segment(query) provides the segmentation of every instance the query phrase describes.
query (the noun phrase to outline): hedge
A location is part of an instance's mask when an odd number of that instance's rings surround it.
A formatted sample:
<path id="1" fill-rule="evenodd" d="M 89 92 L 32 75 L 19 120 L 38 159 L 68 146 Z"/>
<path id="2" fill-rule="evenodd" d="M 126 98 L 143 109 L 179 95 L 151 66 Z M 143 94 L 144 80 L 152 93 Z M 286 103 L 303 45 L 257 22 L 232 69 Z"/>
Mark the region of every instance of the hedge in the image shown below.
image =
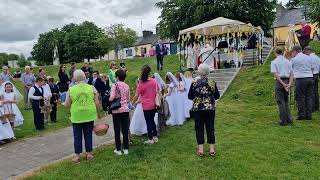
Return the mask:
<path id="1" fill-rule="evenodd" d="M 320 55 L 320 41 L 311 41 L 309 44 L 313 49 L 316 54 Z"/>

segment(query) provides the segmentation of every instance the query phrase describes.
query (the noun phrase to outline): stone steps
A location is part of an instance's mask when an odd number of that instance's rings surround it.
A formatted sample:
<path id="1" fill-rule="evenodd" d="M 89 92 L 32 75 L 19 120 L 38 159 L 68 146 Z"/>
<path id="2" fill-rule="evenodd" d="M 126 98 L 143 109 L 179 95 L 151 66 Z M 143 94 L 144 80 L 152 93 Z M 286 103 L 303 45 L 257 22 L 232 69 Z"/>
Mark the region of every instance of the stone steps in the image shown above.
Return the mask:
<path id="1" fill-rule="evenodd" d="M 215 70 L 210 73 L 209 78 L 210 79 L 214 80 L 217 84 L 217 86 L 221 96 L 223 95 L 229 86 L 232 82 L 234 78 L 237 74 L 239 72 L 239 68 L 229 68 L 227 69 L 219 69 Z"/>
<path id="2" fill-rule="evenodd" d="M 256 56 L 256 52 L 258 51 L 254 50 L 255 55 L 253 57 L 253 50 L 251 49 L 247 50 L 246 50 L 244 55 L 243 62 L 243 66 L 246 67 L 250 67 L 258 64 L 258 59 L 259 59 L 257 55 Z M 267 58 L 268 58 L 269 54 L 272 49 L 268 48 L 264 48 L 262 51 L 262 56 L 261 56 L 264 62 Z"/>

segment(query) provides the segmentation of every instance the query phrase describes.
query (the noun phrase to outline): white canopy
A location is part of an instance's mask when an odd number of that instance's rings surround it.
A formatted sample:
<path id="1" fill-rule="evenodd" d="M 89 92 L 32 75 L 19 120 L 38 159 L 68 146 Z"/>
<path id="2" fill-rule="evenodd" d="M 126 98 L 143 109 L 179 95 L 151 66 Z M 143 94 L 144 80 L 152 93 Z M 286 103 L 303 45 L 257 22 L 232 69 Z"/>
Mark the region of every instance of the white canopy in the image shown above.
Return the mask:
<path id="1" fill-rule="evenodd" d="M 180 31 L 179 34 L 180 35 L 188 34 L 192 33 L 197 35 L 210 36 L 216 36 L 229 33 L 238 32 L 258 32 L 263 33 L 262 29 L 259 27 L 255 27 L 250 24 L 247 24 L 237 20 L 228 19 L 223 17 L 219 17 L 217 18 L 212 20 L 186 29 Z"/>

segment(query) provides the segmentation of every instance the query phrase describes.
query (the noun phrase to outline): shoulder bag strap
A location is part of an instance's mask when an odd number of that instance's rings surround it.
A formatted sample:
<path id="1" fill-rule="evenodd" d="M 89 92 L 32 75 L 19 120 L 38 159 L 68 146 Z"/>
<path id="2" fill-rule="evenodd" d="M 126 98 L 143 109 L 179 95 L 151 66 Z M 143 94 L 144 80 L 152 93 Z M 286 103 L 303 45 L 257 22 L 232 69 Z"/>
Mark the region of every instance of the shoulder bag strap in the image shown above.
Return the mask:
<path id="1" fill-rule="evenodd" d="M 116 87 L 116 90 L 120 99 L 121 99 L 121 92 L 119 88 L 117 83 L 115 83 Z"/>

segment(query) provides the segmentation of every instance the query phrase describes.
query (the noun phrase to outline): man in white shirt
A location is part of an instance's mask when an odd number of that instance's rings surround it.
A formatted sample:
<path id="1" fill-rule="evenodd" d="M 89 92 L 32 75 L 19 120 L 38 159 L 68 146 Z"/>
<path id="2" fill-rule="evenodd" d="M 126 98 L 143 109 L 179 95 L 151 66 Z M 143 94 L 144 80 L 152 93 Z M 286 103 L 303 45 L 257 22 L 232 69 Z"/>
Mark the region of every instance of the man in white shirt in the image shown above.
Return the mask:
<path id="1" fill-rule="evenodd" d="M 318 85 L 319 77 L 320 63 L 320 59 L 314 52 L 313 54 L 313 49 L 309 46 L 308 46 L 304 49 L 304 53 L 309 56 L 310 56 L 313 61 L 313 76 L 314 80 L 313 97 L 313 111 L 319 111 L 319 98 Z"/>
<path id="2" fill-rule="evenodd" d="M 275 98 L 279 108 L 280 116 L 280 120 L 279 125 L 284 126 L 292 123 L 292 119 L 290 114 L 289 101 L 289 92 L 293 79 L 293 74 L 292 65 L 290 61 L 284 57 L 283 56 L 283 51 L 281 48 L 277 47 L 275 50 L 275 54 L 277 58 L 271 62 L 271 72 L 274 76 L 276 81 L 275 84 Z"/>
<path id="3" fill-rule="evenodd" d="M 313 84 L 314 84 L 312 68 L 313 70 L 313 63 L 312 58 L 302 53 L 302 49 L 301 46 L 297 45 L 292 48 L 291 56 L 293 57 L 291 60 L 294 76 L 294 77 L 296 81 L 296 98 L 298 109 L 298 115 L 297 120 L 310 120 L 312 119 L 313 95 Z"/>
<path id="4" fill-rule="evenodd" d="M 36 82 L 34 86 L 30 88 L 28 95 L 29 99 L 31 99 L 34 118 L 34 123 L 37 130 L 43 130 L 44 128 L 44 115 L 45 114 L 41 113 L 40 104 L 40 100 L 42 100 L 44 96 L 44 90 L 42 87 L 44 83 L 44 79 L 41 77 L 37 77 L 36 80 Z"/>

